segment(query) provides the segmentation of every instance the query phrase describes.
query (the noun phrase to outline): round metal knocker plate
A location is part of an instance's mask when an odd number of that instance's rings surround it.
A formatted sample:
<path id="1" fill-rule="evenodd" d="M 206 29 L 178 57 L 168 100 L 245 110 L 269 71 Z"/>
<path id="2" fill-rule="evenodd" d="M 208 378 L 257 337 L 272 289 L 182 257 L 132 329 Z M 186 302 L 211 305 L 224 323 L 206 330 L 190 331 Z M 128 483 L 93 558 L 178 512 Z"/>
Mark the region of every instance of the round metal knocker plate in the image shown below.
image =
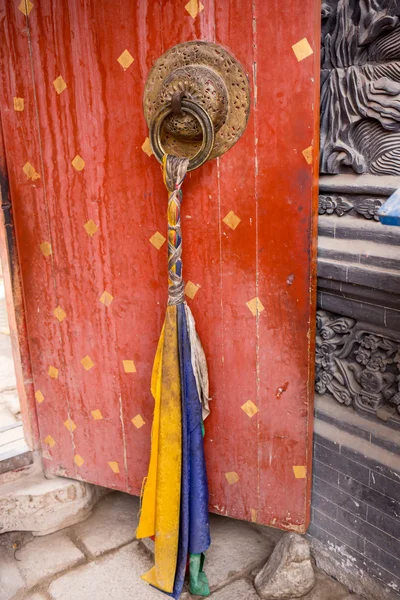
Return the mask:
<path id="1" fill-rule="evenodd" d="M 201 130 L 201 145 L 195 155 L 190 158 L 187 170 L 190 171 L 200 167 L 209 157 L 212 151 L 214 144 L 214 127 L 210 117 L 206 111 L 198 104 L 190 100 L 182 100 L 180 103 L 181 111 L 190 115 L 195 118 L 199 125 Z M 174 111 L 173 106 L 165 106 L 160 108 L 159 112 L 155 115 L 150 125 L 150 142 L 154 153 L 158 161 L 162 162 L 163 156 L 167 153 L 162 144 L 161 135 L 163 125 L 165 121 Z"/>
<path id="2" fill-rule="evenodd" d="M 212 123 L 215 134 L 214 145 L 208 158 L 216 158 L 231 148 L 238 140 L 244 131 L 248 120 L 250 104 L 249 84 L 243 68 L 233 55 L 221 46 L 213 43 L 195 41 L 177 45 L 170 49 L 155 62 L 146 82 L 143 103 L 145 117 L 150 130 L 152 122 L 164 107 L 171 107 L 172 96 L 178 92 L 182 92 L 182 106 L 185 101 L 192 101 L 207 113 Z M 199 118 L 188 110 L 177 114 L 171 110 L 164 117 L 159 134 L 160 145 L 165 153 L 193 158 L 198 155 L 204 144 L 202 125 Z"/>

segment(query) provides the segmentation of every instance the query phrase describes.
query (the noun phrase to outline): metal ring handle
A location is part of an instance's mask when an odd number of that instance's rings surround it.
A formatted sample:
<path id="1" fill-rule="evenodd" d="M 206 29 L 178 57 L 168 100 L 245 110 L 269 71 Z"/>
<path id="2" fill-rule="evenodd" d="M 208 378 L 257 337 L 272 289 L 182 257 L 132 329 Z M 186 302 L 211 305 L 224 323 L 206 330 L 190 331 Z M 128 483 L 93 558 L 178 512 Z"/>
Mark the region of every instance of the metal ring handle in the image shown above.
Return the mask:
<path id="1" fill-rule="evenodd" d="M 213 148 L 215 135 L 213 123 L 207 112 L 198 104 L 191 100 L 181 99 L 181 110 L 190 114 L 196 118 L 202 130 L 202 143 L 200 148 L 196 154 L 189 160 L 188 171 L 194 170 L 204 164 L 209 157 Z M 161 163 L 165 153 L 161 143 L 161 131 L 162 125 L 167 116 L 174 112 L 172 106 L 163 106 L 156 114 L 152 120 L 150 126 L 150 132 L 149 132 L 151 147 L 156 158 Z"/>

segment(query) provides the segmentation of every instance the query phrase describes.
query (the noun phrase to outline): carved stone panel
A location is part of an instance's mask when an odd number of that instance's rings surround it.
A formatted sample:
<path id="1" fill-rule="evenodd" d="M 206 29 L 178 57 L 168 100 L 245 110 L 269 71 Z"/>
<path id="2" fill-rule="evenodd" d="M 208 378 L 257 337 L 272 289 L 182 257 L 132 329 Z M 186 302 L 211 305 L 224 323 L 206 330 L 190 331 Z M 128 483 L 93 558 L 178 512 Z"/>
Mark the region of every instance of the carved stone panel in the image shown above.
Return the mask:
<path id="1" fill-rule="evenodd" d="M 364 195 L 350 196 L 346 196 L 334 194 L 324 195 L 319 195 L 318 211 L 320 215 L 329 215 L 334 214 L 340 217 L 347 215 L 358 216 L 369 220 L 380 221 L 377 212 L 384 202 L 384 198 L 373 197 Z"/>
<path id="2" fill-rule="evenodd" d="M 321 172 L 334 174 L 347 172 L 400 175 L 400 0 L 324 0 L 322 4 L 321 93 Z"/>
<path id="3" fill-rule="evenodd" d="M 375 415 L 378 409 L 385 405 L 400 413 L 400 334 L 346 317 L 320 310 L 317 313 L 316 364 L 316 379 L 315 388 L 317 393 L 322 394 L 330 393 L 340 404 L 350 405 L 364 414 Z"/>

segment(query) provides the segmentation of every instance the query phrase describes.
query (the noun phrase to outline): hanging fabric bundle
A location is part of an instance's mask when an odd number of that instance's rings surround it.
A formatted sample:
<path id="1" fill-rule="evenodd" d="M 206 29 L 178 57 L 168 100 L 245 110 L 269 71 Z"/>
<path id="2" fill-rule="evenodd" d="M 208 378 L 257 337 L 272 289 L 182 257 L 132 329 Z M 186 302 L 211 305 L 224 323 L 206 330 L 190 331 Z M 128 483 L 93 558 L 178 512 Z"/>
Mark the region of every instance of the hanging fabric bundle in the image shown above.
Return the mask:
<path id="1" fill-rule="evenodd" d="M 205 596 L 209 594 L 208 580 L 203 570 L 204 554 L 210 544 L 208 504 L 208 490 L 203 441 L 204 428 L 203 420 L 208 414 L 208 375 L 204 353 L 195 329 L 194 317 L 185 301 L 182 274 L 182 245 L 180 212 L 182 197 L 181 187 L 189 164 L 188 159 L 168 155 L 163 158 L 164 181 L 168 191 L 168 254 L 169 294 L 165 320 L 159 341 L 153 368 L 151 389 L 155 402 L 152 430 L 150 463 L 142 500 L 142 508 L 136 538 L 155 537 L 155 566 L 142 577 L 147 582 L 175 598 L 180 598 L 186 572 L 189 563 L 190 590 L 192 594 Z"/>

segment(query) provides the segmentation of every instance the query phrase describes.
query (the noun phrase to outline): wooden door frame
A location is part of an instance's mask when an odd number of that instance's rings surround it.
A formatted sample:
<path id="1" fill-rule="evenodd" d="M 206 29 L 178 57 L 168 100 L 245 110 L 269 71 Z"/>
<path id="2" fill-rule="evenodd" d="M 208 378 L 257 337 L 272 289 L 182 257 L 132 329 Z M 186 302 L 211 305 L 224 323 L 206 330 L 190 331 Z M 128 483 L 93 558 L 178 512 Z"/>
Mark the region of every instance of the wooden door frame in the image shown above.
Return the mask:
<path id="1" fill-rule="evenodd" d="M 1 206 L 0 229 L 0 259 L 2 264 L 7 308 L 15 372 L 25 440 L 27 444 L 33 451 L 40 450 L 40 438 L 35 398 L 27 330 L 22 280 L 20 268 L 14 219 L 13 215 L 12 200 L 9 189 L 7 164 L 1 116 L 0 111 L 0 192 Z"/>

